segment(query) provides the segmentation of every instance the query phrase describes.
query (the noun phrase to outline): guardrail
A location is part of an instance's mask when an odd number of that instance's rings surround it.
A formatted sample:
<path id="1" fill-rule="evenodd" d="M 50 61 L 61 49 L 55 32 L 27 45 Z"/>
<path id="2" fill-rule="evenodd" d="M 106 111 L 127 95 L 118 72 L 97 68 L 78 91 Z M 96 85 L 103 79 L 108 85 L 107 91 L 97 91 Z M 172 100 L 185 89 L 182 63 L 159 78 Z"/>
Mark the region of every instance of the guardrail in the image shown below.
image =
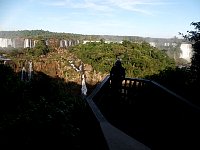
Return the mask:
<path id="1" fill-rule="evenodd" d="M 199 144 L 200 140 L 198 137 L 200 133 L 200 125 L 199 121 L 200 117 L 200 108 L 179 95 L 168 89 L 156 82 L 150 80 L 134 78 L 125 78 L 122 84 L 120 97 L 111 94 L 110 78 L 108 75 L 94 90 L 86 99 L 100 126 L 108 146 L 110 150 L 131 149 L 174 149 L 187 148 L 189 149 L 200 148 Z"/>
<path id="2" fill-rule="evenodd" d="M 131 137 L 120 130 L 108 122 L 106 118 L 103 115 L 97 106 L 94 102 L 93 99 L 98 95 L 101 90 L 102 93 L 102 89 L 104 91 L 109 80 L 109 76 L 107 76 L 94 90 L 87 98 L 86 96 L 86 100 L 96 118 L 98 122 L 103 134 L 109 149 L 110 150 L 150 150 L 150 148 L 149 148 L 140 142 Z"/>

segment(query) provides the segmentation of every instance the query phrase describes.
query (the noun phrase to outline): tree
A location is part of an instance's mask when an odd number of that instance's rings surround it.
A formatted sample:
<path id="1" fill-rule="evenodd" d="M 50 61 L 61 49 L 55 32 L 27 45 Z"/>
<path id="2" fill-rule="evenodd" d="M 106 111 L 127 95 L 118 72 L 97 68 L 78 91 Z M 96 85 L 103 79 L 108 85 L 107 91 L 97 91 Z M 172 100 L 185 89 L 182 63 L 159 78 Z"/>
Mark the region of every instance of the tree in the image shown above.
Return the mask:
<path id="1" fill-rule="evenodd" d="M 103 38 L 100 39 L 101 44 L 105 43 L 105 39 Z"/>
<path id="2" fill-rule="evenodd" d="M 200 83 L 200 64 L 199 66 L 200 62 L 200 22 L 192 22 L 191 25 L 193 25 L 195 30 L 191 31 L 187 31 L 187 34 L 185 35 L 182 33 L 178 33 L 180 34 L 185 38 L 183 39 L 190 40 L 188 41 L 192 42 L 193 54 L 192 53 L 191 68 L 192 76 L 194 80 L 196 83 Z"/>
<path id="3" fill-rule="evenodd" d="M 37 41 L 34 49 L 34 53 L 36 56 L 45 55 L 49 52 L 49 50 L 45 42 L 45 40 L 41 39 Z"/>
<path id="4" fill-rule="evenodd" d="M 131 45 L 131 42 L 127 40 L 123 40 L 122 43 L 123 46 L 127 47 Z"/>

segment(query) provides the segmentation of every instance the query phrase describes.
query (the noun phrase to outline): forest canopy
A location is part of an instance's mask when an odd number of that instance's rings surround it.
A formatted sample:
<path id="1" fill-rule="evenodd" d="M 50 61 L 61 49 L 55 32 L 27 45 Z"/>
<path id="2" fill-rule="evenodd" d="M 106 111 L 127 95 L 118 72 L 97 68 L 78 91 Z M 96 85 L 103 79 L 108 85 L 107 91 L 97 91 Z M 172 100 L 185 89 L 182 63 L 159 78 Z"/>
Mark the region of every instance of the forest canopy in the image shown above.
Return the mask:
<path id="1" fill-rule="evenodd" d="M 159 71 L 163 70 L 169 67 L 175 67 L 175 63 L 174 60 L 169 58 L 166 53 L 154 47 L 150 46 L 150 44 L 146 42 L 132 42 L 124 40 L 122 44 L 118 43 L 107 43 L 101 42 L 97 43 L 93 42 L 84 44 L 77 45 L 73 47 L 70 48 L 70 52 L 74 53 L 78 57 L 85 63 L 90 64 L 92 65 L 94 69 L 98 72 L 109 73 L 110 70 L 112 66 L 116 59 L 116 58 L 120 58 L 122 61 L 123 66 L 126 68 L 126 75 L 130 77 L 143 77 L 147 75 L 155 74 L 159 73 Z"/>

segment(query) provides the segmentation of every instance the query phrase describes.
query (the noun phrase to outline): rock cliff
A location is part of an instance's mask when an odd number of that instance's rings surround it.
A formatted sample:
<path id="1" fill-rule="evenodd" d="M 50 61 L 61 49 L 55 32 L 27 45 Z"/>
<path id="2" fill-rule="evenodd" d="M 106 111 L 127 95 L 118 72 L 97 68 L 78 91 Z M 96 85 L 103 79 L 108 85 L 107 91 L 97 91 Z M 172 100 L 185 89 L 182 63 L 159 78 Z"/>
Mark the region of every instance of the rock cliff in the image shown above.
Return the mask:
<path id="1" fill-rule="evenodd" d="M 86 77 L 86 83 L 90 85 L 94 85 L 101 81 L 107 74 L 103 74 L 100 72 L 96 72 L 92 67 L 90 64 L 85 64 L 82 61 L 67 50 L 66 49 L 56 48 L 56 51 L 49 53 L 45 56 L 41 56 L 36 58 L 32 58 L 21 57 L 14 60 L 15 64 L 16 64 L 14 67 L 16 72 L 21 72 L 23 67 L 25 68 L 27 72 L 30 70 L 29 62 L 32 62 L 32 68 L 33 72 L 42 72 L 52 77 L 57 77 L 61 78 L 65 80 L 65 82 L 74 82 L 78 84 L 81 84 L 81 78 L 79 68 L 82 63 L 83 63 L 84 67 L 84 73 Z"/>

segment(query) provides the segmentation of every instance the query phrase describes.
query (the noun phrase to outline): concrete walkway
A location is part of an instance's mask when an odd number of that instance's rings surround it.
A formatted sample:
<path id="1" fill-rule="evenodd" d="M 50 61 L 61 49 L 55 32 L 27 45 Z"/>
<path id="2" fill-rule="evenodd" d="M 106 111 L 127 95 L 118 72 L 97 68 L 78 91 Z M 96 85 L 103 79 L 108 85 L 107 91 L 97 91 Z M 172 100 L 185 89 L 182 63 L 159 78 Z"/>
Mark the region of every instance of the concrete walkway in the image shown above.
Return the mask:
<path id="1" fill-rule="evenodd" d="M 129 136 L 120 130 L 110 124 L 111 123 L 105 122 L 101 122 L 103 123 L 100 123 L 101 128 L 105 138 L 108 146 L 110 150 L 150 150 L 150 148 L 141 143 L 133 138 Z"/>

